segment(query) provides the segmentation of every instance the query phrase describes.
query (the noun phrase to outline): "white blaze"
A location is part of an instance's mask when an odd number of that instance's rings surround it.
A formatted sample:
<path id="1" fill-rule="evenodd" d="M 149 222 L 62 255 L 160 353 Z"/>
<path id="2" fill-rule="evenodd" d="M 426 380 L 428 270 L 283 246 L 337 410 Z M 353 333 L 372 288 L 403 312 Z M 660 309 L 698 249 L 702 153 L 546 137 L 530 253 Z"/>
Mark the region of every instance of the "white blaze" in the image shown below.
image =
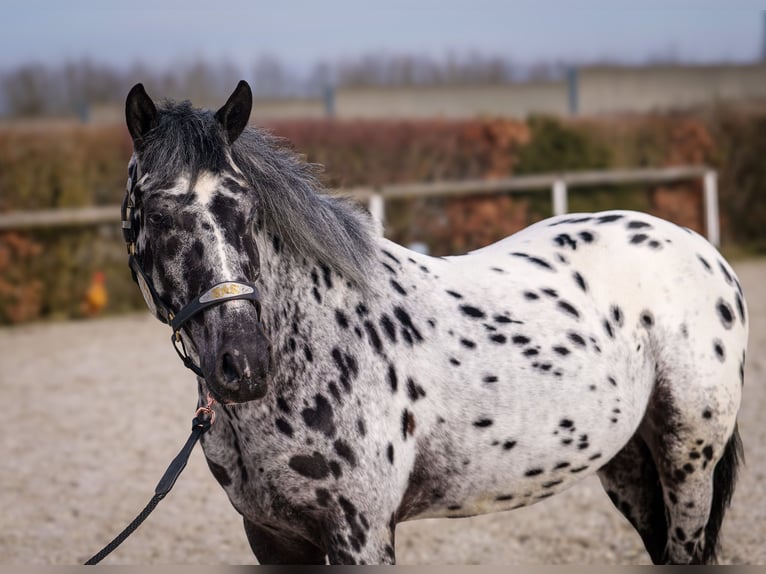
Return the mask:
<path id="1" fill-rule="evenodd" d="M 206 171 L 199 174 L 194 188 L 198 201 L 205 206 L 209 203 L 221 183 L 218 175 Z"/>

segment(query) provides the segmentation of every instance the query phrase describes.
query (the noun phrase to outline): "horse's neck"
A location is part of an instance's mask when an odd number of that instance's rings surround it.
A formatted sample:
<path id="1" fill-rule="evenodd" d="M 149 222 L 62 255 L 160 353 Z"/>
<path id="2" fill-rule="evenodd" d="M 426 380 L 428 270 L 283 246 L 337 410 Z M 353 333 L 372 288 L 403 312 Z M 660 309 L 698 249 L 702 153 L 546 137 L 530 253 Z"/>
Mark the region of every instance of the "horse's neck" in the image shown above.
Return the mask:
<path id="1" fill-rule="evenodd" d="M 270 337 L 275 343 L 288 340 L 297 330 L 319 332 L 324 329 L 316 324 L 325 321 L 329 309 L 354 307 L 366 297 L 345 278 L 313 258 L 295 253 L 279 238 L 275 240 L 272 234 L 264 232 L 258 240 L 261 262 L 261 276 L 259 288 L 262 293 L 263 314 Z"/>

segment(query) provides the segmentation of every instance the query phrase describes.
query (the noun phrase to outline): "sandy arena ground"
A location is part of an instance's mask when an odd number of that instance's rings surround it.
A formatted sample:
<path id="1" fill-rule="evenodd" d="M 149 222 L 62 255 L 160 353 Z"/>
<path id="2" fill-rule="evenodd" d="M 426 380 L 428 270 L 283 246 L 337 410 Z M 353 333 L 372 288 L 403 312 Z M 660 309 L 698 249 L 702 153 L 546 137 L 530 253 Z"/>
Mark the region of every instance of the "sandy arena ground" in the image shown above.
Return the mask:
<path id="1" fill-rule="evenodd" d="M 2 394 L 2 433 L 0 437 L 0 564 L 81 564 L 119 532 L 146 505 L 164 469 L 186 439 L 196 400 L 194 376 L 182 366 L 169 342 L 169 329 L 145 314 L 124 317 L 0 330 L 0 390 Z M 398 525 L 396 547 L 399 564 L 649 564 L 638 535 L 611 504 L 594 475 L 562 494 L 528 508 L 462 520 L 424 520 Z M 175 488 L 144 525 L 103 563 L 119 564 L 254 564 L 240 519 L 205 464 L 198 446 Z M 766 409 L 766 260 L 735 264 L 749 302 L 751 334 L 746 372 L 745 395 L 739 420 L 747 461 L 723 527 L 722 563 L 765 564 L 766 560 L 766 429 L 763 418 Z"/>

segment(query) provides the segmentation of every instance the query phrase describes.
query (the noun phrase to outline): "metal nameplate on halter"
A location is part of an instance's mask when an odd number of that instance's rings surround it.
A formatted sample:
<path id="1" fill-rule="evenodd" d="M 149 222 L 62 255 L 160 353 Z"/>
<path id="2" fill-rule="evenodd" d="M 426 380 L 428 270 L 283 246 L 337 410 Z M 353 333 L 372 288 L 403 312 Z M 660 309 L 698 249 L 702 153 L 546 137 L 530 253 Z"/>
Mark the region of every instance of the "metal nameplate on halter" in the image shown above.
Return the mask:
<path id="1" fill-rule="evenodd" d="M 240 283 L 232 282 L 227 282 L 214 286 L 199 298 L 199 303 L 206 303 L 212 301 L 253 293 L 254 289 L 251 287 Z"/>

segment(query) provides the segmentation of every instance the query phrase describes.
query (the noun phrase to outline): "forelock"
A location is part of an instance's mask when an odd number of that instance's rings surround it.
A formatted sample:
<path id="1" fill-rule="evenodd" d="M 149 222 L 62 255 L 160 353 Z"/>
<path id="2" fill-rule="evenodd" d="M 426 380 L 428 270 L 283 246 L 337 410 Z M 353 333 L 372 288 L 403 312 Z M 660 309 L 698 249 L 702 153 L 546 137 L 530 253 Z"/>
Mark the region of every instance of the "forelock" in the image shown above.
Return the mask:
<path id="1" fill-rule="evenodd" d="M 193 108 L 189 101 L 178 103 L 165 99 L 158 107 L 159 115 L 159 125 L 147 134 L 138 151 L 142 173 L 152 173 L 153 178 L 164 180 L 173 179 L 181 173 L 188 173 L 193 180 L 202 171 L 220 172 L 227 167 L 226 148 L 222 130 L 212 111 Z"/>

